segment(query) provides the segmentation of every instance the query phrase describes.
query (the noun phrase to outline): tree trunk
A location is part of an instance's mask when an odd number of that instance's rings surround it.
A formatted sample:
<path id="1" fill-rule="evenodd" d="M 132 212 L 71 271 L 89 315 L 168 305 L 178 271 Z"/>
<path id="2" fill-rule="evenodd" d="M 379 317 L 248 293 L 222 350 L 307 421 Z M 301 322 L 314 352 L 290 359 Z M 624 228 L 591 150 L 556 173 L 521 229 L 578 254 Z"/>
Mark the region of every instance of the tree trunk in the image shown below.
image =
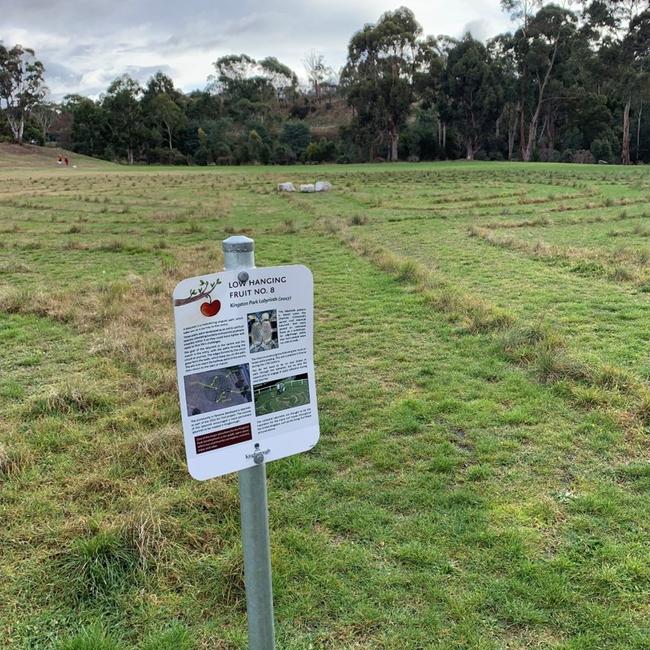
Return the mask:
<path id="1" fill-rule="evenodd" d="M 390 130 L 388 135 L 389 139 L 389 161 L 396 162 L 398 161 L 398 151 L 399 133 L 395 130 Z"/>
<path id="2" fill-rule="evenodd" d="M 474 160 L 474 156 L 475 152 L 474 147 L 472 142 L 469 138 L 466 144 L 466 160 L 470 161 Z"/>
<path id="3" fill-rule="evenodd" d="M 641 101 L 640 103 L 638 116 L 637 121 L 636 145 L 636 152 L 635 159 L 638 164 L 639 160 L 640 140 L 641 122 L 642 118 L 643 102 Z"/>
<path id="4" fill-rule="evenodd" d="M 129 146 L 127 149 L 127 157 L 128 163 L 129 165 L 133 165 L 134 161 L 133 149 Z"/>
<path id="5" fill-rule="evenodd" d="M 528 141 L 524 144 L 522 141 L 522 156 L 524 161 L 528 162 L 531 160 L 537 132 L 537 126 L 541 111 L 544 98 L 545 89 L 549 81 L 553 68 L 559 45 L 559 34 L 558 34 L 545 76 L 540 87 L 539 94 L 536 107 L 531 120 L 528 131 Z M 522 113 L 522 136 L 524 135 L 523 128 L 523 110 Z"/>
<path id="6" fill-rule="evenodd" d="M 167 130 L 168 134 L 168 138 L 169 148 L 170 152 L 173 148 L 172 143 L 172 134 L 169 125 L 166 125 Z"/>
<path id="7" fill-rule="evenodd" d="M 508 127 L 508 160 L 512 160 L 514 149 L 516 135 L 517 125 L 517 117 L 520 109 L 518 102 L 514 107 L 514 109 L 510 117 Z"/>
<path id="8" fill-rule="evenodd" d="M 23 140 L 24 126 L 24 119 L 22 116 L 17 118 L 7 115 L 7 119 L 14 139 L 17 144 L 22 145 Z"/>
<path id="9" fill-rule="evenodd" d="M 623 137 L 621 158 L 623 165 L 629 165 L 631 161 L 630 158 L 630 118 L 631 98 L 629 96 L 624 109 L 623 120 Z"/>

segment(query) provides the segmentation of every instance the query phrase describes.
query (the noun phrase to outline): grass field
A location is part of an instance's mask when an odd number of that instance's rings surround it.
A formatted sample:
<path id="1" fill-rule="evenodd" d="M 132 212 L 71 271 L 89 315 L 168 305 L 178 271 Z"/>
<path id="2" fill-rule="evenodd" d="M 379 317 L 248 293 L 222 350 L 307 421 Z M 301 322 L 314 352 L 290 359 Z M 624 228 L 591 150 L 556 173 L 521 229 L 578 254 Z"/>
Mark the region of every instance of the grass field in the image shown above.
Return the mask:
<path id="1" fill-rule="evenodd" d="M 477 648 L 641 649 L 650 647 L 650 464 L 649 459 L 650 171 L 646 168 L 494 163 L 331 167 L 212 169 L 3 169 L 0 183 L 0 647 L 27 649 L 238 649 L 247 647 L 236 476 L 197 483 L 186 474 L 175 380 L 171 290 L 181 278 L 221 269 L 220 239 L 237 231 L 256 238 L 258 265 L 305 263 L 314 272 L 316 292 L 316 363 L 322 438 L 314 451 L 273 463 L 268 468 L 278 648 L 282 650 Z M 336 189 L 328 194 L 277 195 L 276 182 L 329 179 Z"/>

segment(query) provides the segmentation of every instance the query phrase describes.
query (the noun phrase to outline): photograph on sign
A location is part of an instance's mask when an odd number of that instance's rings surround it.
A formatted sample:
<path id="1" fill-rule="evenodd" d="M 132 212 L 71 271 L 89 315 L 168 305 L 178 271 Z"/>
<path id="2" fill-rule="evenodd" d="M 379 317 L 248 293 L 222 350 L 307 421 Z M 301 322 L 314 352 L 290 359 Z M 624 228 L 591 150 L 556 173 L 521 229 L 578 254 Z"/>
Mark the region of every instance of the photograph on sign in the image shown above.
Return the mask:
<path id="1" fill-rule="evenodd" d="M 184 376 L 186 404 L 188 415 L 192 416 L 229 407 L 238 404 L 251 403 L 250 373 L 248 364 L 207 371 Z"/>
<path id="2" fill-rule="evenodd" d="M 257 417 L 285 409 L 304 405 L 309 403 L 309 388 L 308 375 L 305 373 L 300 375 L 288 377 L 254 386 L 255 402 L 255 409 Z"/>
<path id="3" fill-rule="evenodd" d="M 244 278 L 235 270 L 182 280 L 174 290 L 173 298 L 176 333 L 177 376 L 188 469 L 194 478 L 205 479 L 252 467 L 254 454 L 262 453 L 266 462 L 311 449 L 317 442 L 319 433 L 313 353 L 313 280 L 310 271 L 303 266 L 248 268 Z"/>
<path id="4" fill-rule="evenodd" d="M 248 324 L 250 352 L 253 353 L 267 351 L 278 347 L 277 310 L 269 310 L 271 311 L 249 313 L 247 316 Z"/>

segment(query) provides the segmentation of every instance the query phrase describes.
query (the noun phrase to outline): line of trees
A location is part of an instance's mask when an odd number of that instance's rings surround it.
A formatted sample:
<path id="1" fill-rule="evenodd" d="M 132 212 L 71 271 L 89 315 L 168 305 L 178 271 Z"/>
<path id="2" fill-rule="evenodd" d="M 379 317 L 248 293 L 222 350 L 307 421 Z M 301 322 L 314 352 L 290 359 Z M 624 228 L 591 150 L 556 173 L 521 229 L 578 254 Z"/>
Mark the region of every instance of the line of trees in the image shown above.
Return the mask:
<path id="1" fill-rule="evenodd" d="M 462 39 L 425 36 L 413 13 L 405 7 L 386 13 L 351 36 L 345 67 L 336 75 L 320 54 L 311 51 L 304 60 L 309 87 L 301 87 L 295 72 L 272 56 L 258 61 L 244 54 L 218 58 L 205 89 L 183 94 L 168 76 L 158 72 L 143 86 L 127 75 L 114 80 L 97 100 L 69 94 L 59 106 L 45 102 L 44 69 L 30 49 L 0 47 L 0 108 L 5 116 L 5 135 L 21 143 L 23 135 L 41 142 L 50 138 L 80 153 L 119 161 L 176 164 L 225 164 L 418 159 L 474 158 L 593 162 L 650 162 L 650 0 L 580 0 L 575 10 L 537 0 L 501 0 L 502 8 L 509 13 L 517 28 L 482 43 L 467 33 Z"/>

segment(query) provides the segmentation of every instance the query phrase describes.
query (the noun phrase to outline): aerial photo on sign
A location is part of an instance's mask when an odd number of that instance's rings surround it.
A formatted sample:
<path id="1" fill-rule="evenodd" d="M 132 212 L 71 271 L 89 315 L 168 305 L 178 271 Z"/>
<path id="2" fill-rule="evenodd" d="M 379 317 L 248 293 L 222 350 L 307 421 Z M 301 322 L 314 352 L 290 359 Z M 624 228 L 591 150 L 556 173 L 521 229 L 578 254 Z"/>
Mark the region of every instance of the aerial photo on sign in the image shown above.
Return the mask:
<path id="1" fill-rule="evenodd" d="M 186 402 L 188 415 L 193 416 L 237 405 L 251 402 L 250 372 L 248 364 L 226 368 L 206 371 L 184 376 Z"/>

